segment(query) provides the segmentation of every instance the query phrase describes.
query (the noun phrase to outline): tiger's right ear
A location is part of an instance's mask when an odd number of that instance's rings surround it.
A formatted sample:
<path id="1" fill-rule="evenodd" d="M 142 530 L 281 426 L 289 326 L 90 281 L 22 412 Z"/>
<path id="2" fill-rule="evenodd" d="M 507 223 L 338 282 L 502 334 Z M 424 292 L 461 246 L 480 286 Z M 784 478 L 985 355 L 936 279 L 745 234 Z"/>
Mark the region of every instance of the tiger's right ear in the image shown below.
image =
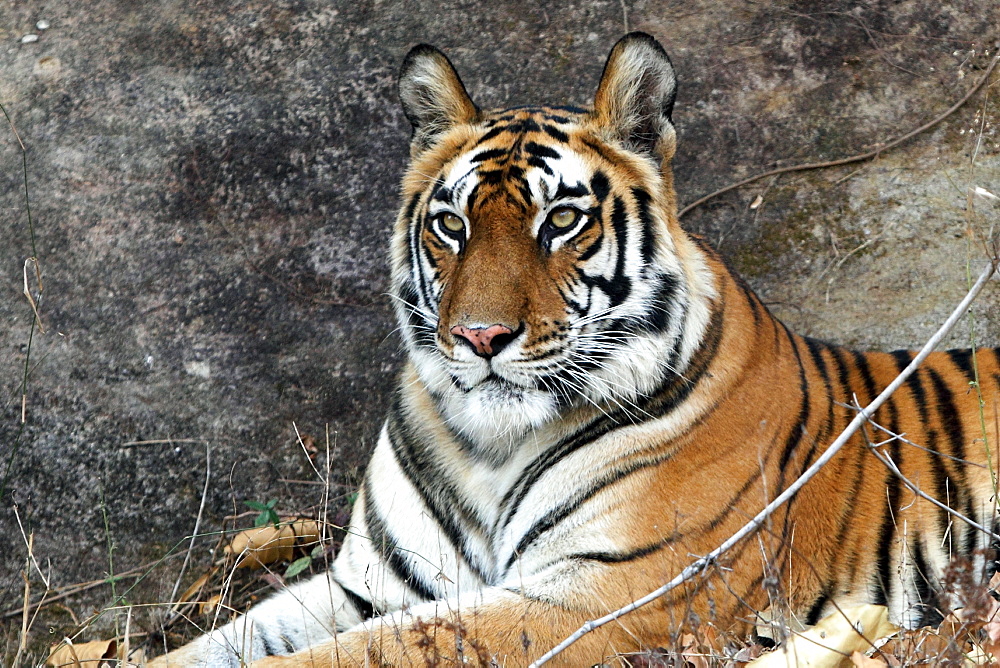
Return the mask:
<path id="1" fill-rule="evenodd" d="M 674 155 L 676 136 L 671 116 L 676 95 L 676 79 L 670 60 L 662 46 L 650 35 L 634 31 L 620 39 L 613 48 L 607 60 L 593 105 L 596 118 L 612 140 L 620 142 L 629 149 L 645 153 L 655 153 L 668 162 Z"/>
<path id="2" fill-rule="evenodd" d="M 413 126 L 413 134 L 411 140 L 411 156 L 415 156 L 432 145 L 440 134 L 461 123 L 472 123 L 478 115 L 478 109 L 469 96 L 452 64 L 442 52 L 430 45 L 422 44 L 411 49 L 404 59 L 399 75 L 398 90 L 404 113 Z"/>

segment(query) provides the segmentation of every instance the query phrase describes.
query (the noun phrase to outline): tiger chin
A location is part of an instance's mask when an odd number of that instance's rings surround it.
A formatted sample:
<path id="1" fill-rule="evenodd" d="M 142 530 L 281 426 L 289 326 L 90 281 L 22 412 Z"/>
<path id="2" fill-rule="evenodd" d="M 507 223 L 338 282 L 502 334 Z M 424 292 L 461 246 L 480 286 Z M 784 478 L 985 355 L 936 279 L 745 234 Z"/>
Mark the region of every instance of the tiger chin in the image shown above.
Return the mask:
<path id="1" fill-rule="evenodd" d="M 633 32 L 614 45 L 590 108 L 540 106 L 488 111 L 475 106 L 447 57 L 429 45 L 414 47 L 400 69 L 399 94 L 414 134 L 392 244 L 392 294 L 408 359 L 353 509 L 348 535 L 330 571 L 289 588 L 175 652 L 154 660 L 153 665 L 436 665 L 453 662 L 514 666 L 529 664 L 583 624 L 658 588 L 692 560 L 718 546 L 804 470 L 855 415 L 849 406 L 872 400 L 914 356 L 908 351 L 860 353 L 791 333 L 703 241 L 679 227 L 673 183 L 675 73 L 663 48 L 651 36 Z M 839 606 L 869 602 L 888 605 L 891 619 L 908 627 L 926 623 L 955 603 L 941 587 L 951 555 L 967 557 L 980 577 L 988 571 L 990 538 L 908 491 L 857 435 L 761 532 L 690 584 L 582 637 L 554 659 L 555 665 L 597 665 L 618 654 L 670 645 L 686 625 L 709 625 L 721 632 L 746 634 L 770 599 L 765 582 L 780 582 L 791 614 L 810 624 Z M 935 353 L 874 416 L 874 423 L 907 438 L 880 446 L 905 475 L 947 506 L 997 532 L 990 464 L 982 442 L 996 443 L 996 425 L 979 423 L 979 400 L 968 388 L 976 377 L 987 407 L 1000 397 L 1000 353 L 986 349 Z"/>

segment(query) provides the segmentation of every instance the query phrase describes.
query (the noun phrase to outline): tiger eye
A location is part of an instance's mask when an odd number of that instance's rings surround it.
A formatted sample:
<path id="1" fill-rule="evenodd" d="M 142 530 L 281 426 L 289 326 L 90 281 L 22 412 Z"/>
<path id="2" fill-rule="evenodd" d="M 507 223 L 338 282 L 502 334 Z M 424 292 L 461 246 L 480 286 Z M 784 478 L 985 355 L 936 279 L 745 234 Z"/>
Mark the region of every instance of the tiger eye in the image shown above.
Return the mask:
<path id="1" fill-rule="evenodd" d="M 555 210 L 550 216 L 550 222 L 554 227 L 564 229 L 570 226 L 576 222 L 578 215 L 577 211 L 571 208 L 563 207 Z"/>
<path id="2" fill-rule="evenodd" d="M 451 213 L 446 213 L 441 216 L 441 222 L 448 231 L 455 232 L 461 232 L 464 228 L 464 223 L 462 219 L 456 215 Z"/>

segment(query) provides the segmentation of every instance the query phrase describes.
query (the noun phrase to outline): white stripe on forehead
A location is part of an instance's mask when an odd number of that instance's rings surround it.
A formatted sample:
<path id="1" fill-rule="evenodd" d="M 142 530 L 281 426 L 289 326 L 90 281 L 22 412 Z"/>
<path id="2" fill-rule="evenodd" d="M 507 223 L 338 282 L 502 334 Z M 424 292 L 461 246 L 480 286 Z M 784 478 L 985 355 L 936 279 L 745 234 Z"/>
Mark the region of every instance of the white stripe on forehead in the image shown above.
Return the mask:
<path id="1" fill-rule="evenodd" d="M 553 171 L 550 175 L 540 168 L 534 167 L 530 168 L 526 176 L 533 196 L 537 202 L 541 202 L 546 205 L 551 203 L 560 184 L 564 184 L 568 187 L 583 185 L 589 190 L 589 181 L 591 177 L 591 172 L 581 156 L 573 151 L 561 146 L 545 145 L 558 154 L 559 158 L 540 158 Z"/>
<path id="2" fill-rule="evenodd" d="M 589 187 L 590 171 L 582 156 L 562 146 L 545 145 L 560 156 L 556 158 L 541 158 L 553 173 L 549 174 L 542 169 L 528 164 L 524 165 L 525 175 L 533 200 L 543 208 L 551 202 L 561 182 L 569 187 L 580 185 Z M 478 162 L 473 162 L 473 158 L 482 152 L 483 148 L 479 147 L 463 154 L 454 162 L 444 180 L 443 186 L 452 192 L 451 203 L 463 210 L 468 204 L 467 199 L 475 186 L 479 182 L 477 169 L 482 165 Z"/>
<path id="3" fill-rule="evenodd" d="M 465 153 L 455 162 L 445 180 L 445 186 L 452 191 L 452 202 L 456 203 L 463 209 L 466 205 L 466 200 L 473 187 L 478 181 L 478 177 L 475 171 L 480 163 L 473 162 L 472 158 L 481 151 L 473 150 Z"/>

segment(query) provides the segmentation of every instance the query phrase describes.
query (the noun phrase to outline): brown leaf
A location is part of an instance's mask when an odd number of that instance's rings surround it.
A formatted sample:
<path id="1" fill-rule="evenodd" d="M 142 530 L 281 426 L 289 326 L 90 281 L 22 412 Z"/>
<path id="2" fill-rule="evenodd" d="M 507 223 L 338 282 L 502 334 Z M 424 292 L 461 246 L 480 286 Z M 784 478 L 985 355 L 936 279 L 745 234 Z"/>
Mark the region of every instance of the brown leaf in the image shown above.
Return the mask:
<path id="1" fill-rule="evenodd" d="M 209 572 L 204 574 L 195 580 L 181 596 L 179 602 L 183 603 L 193 601 L 200 592 L 203 587 L 207 584 L 210 578 L 214 574 L 215 570 L 213 567 Z"/>
<path id="2" fill-rule="evenodd" d="M 198 603 L 198 612 L 202 615 L 212 615 L 221 601 L 221 594 L 217 594 L 204 601 Z"/>
<path id="3" fill-rule="evenodd" d="M 279 561 L 291 560 L 295 545 L 306 546 L 319 542 L 319 530 L 316 521 L 304 519 L 287 519 L 277 526 L 267 526 L 244 530 L 236 534 L 224 551 L 226 555 L 233 555 L 238 558 L 235 568 L 257 568 Z"/>
<path id="4" fill-rule="evenodd" d="M 709 663 L 706 657 L 706 652 L 702 651 L 697 637 L 689 633 L 683 635 L 681 639 L 681 644 L 682 648 L 681 655 L 684 660 L 692 664 L 696 668 L 709 668 Z"/>
<path id="5" fill-rule="evenodd" d="M 317 449 L 315 438 L 309 434 L 303 433 L 301 435 L 301 442 L 302 446 L 310 460 L 315 460 L 318 453 L 318 447 Z"/>
<path id="6" fill-rule="evenodd" d="M 118 644 L 117 640 L 96 641 L 78 644 L 73 644 L 68 641 L 52 647 L 52 651 L 45 664 L 49 666 L 68 666 L 84 668 L 103 668 L 116 663 Z"/>

